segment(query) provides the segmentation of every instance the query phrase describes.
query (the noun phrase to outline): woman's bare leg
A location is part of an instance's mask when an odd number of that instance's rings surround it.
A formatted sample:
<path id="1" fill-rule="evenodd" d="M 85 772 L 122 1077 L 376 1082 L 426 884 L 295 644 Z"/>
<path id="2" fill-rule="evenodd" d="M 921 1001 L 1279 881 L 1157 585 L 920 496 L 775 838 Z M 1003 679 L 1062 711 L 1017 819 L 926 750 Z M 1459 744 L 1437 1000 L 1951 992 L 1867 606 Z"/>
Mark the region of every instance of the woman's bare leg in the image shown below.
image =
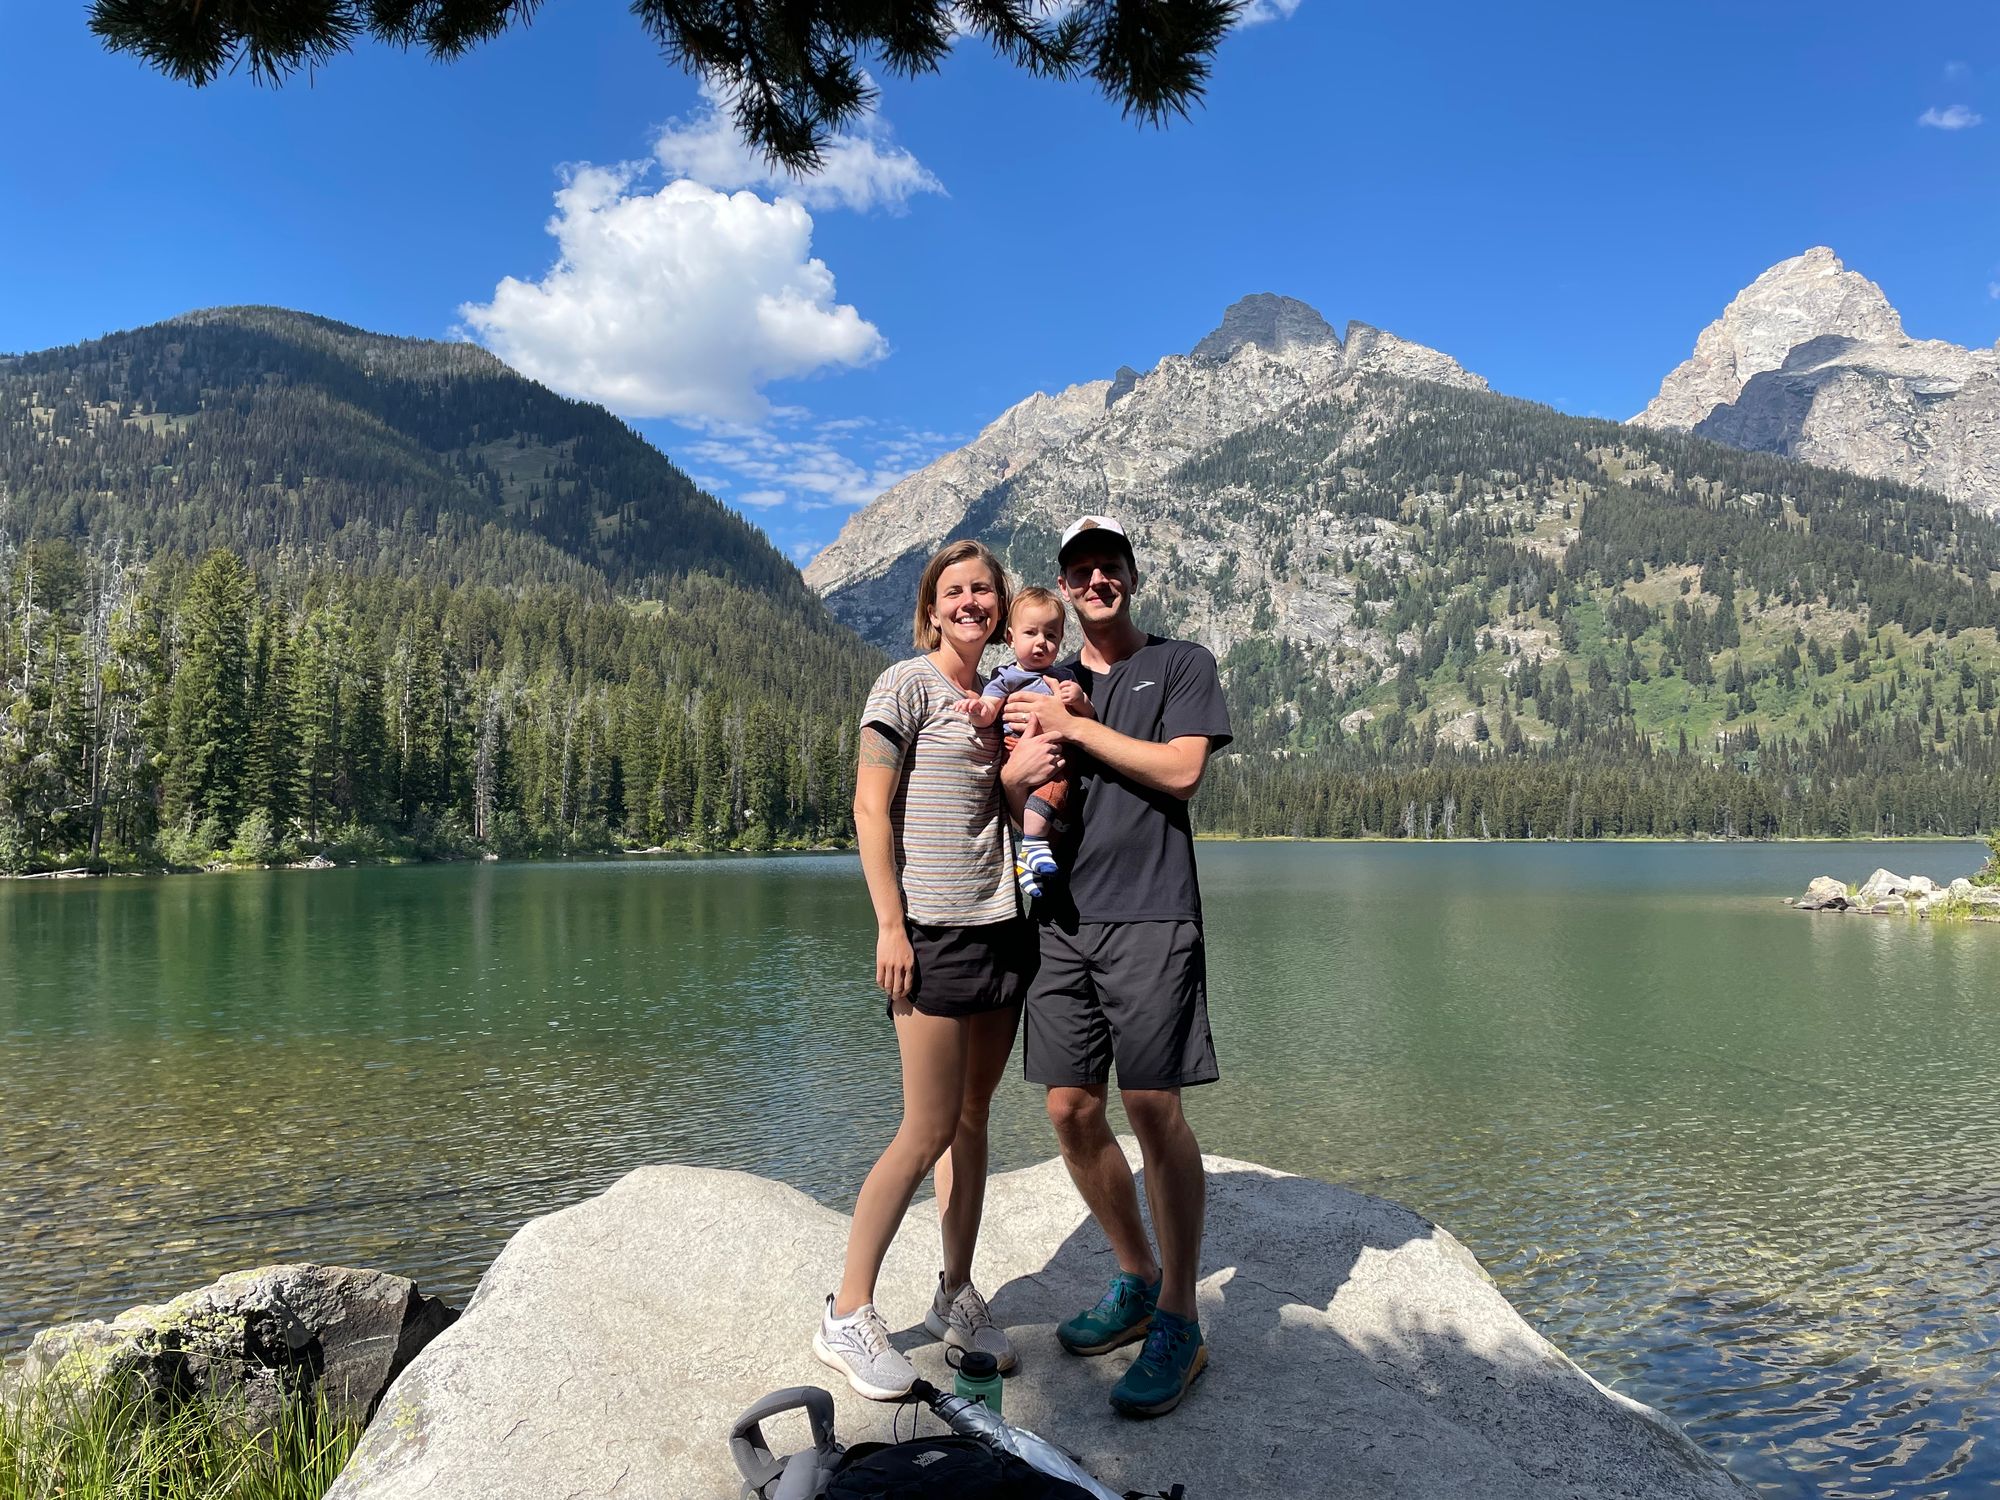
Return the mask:
<path id="1" fill-rule="evenodd" d="M 834 1315 L 844 1317 L 873 1299 L 881 1264 L 919 1184 L 950 1147 L 959 1127 L 965 1086 L 967 1055 L 967 1022 L 906 1009 L 895 1016 L 902 1071 L 904 1110 L 899 1130 L 865 1179 L 853 1216 L 842 1281 L 835 1300 Z"/>
<path id="2" fill-rule="evenodd" d="M 988 1166 L 988 1125 L 990 1102 L 1008 1067 L 1019 1017 L 1019 1006 L 1008 1007 L 964 1020 L 967 1035 L 963 1093 L 957 1128 L 948 1153 L 937 1165 L 937 1190 L 943 1240 L 945 1285 L 955 1289 L 971 1279 L 973 1257 L 981 1224 Z"/>

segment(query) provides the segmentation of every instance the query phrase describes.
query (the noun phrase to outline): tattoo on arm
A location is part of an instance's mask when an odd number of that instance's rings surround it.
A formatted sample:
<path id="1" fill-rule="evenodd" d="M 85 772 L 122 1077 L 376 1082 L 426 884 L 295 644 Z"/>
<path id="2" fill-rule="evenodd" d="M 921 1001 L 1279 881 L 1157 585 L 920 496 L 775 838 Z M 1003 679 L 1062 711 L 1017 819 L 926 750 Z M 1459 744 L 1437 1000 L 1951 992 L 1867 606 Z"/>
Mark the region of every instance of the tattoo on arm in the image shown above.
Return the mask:
<path id="1" fill-rule="evenodd" d="M 859 765 L 864 768 L 875 766 L 894 770 L 900 766 L 904 753 L 903 746 L 898 739 L 877 725 L 869 724 L 862 728 L 859 747 Z"/>

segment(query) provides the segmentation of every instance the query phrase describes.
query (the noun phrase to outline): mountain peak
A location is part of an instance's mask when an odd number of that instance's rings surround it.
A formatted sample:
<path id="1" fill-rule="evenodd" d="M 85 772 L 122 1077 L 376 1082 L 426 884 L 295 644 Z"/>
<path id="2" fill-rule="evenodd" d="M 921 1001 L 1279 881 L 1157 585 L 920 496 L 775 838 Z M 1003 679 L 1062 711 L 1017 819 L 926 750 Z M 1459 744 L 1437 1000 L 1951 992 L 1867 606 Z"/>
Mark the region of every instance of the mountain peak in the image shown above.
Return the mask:
<path id="1" fill-rule="evenodd" d="M 1965 349 L 1943 340 L 1911 340 L 1880 286 L 1846 267 L 1829 247 L 1817 246 L 1770 267 L 1739 293 L 1698 338 L 1692 356 L 1667 376 L 1654 400 L 1633 420 L 1640 425 L 1685 429 L 1723 443 L 1934 489 L 1987 513 L 2000 506 L 2000 388 L 2000 349 Z"/>
<path id="2" fill-rule="evenodd" d="M 1255 293 L 1239 299 L 1225 311 L 1221 324 L 1202 339 L 1190 353 L 1195 360 L 1226 360 L 1245 344 L 1254 344 L 1272 354 L 1293 346 L 1339 343 L 1338 336 L 1318 311 L 1300 300 L 1269 293 Z"/>
<path id="3" fill-rule="evenodd" d="M 1753 377 L 1782 367 L 1793 348 L 1830 335 L 1860 341 L 1903 339 L 1901 319 L 1878 285 L 1847 268 L 1830 247 L 1816 246 L 1769 267 L 1738 294 L 1698 338 L 1692 355 L 1666 377 L 1656 398 L 1632 420 L 1646 426 L 1692 429 L 1718 407 L 1733 402 Z"/>

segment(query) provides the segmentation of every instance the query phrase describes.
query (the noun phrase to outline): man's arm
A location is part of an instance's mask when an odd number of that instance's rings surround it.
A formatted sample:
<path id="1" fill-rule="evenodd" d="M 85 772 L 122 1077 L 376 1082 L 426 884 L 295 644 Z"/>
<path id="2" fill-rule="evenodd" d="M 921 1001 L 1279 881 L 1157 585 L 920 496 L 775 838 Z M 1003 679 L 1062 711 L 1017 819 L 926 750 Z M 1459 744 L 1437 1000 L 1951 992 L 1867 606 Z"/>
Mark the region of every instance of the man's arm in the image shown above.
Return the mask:
<path id="1" fill-rule="evenodd" d="M 1124 777 L 1184 801 L 1192 797 L 1203 777 L 1210 752 L 1210 739 L 1204 735 L 1181 736 L 1164 743 L 1141 740 L 1113 731 L 1097 720 L 1072 712 L 1060 698 L 1019 692 L 1008 699 L 1007 716 L 1010 722 L 1033 723 L 1035 732 L 1051 736 L 1087 754 Z"/>

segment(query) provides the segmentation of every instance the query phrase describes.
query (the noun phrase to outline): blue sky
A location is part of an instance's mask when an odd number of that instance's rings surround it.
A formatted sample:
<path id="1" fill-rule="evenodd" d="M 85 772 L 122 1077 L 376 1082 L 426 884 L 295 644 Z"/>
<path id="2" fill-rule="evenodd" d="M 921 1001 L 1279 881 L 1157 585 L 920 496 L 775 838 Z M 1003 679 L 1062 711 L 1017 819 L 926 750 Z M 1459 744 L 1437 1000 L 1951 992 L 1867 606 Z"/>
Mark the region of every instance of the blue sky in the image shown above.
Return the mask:
<path id="1" fill-rule="evenodd" d="M 1164 132 L 1138 129 L 1087 87 L 1027 79 L 970 43 L 935 77 L 884 81 L 881 114 L 825 181 L 768 184 L 714 126 L 695 82 L 658 59 L 620 6 L 547 5 L 535 25 L 450 66 L 369 46 L 277 91 L 234 77 L 197 92 L 97 48 L 80 3 L 7 5 L 0 22 L 0 349 L 37 349 L 219 303 L 277 302 L 395 334 L 478 337 L 531 373 L 608 404 L 802 559 L 886 482 L 963 440 L 1020 397 L 1184 351 L 1244 292 L 1279 291 L 1446 350 L 1504 391 L 1582 412 L 1629 416 L 1734 292 L 1772 262 L 1822 242 L 1883 286 L 1913 335 L 1990 345 L 2000 333 L 2000 48 L 1989 5 L 1416 5 L 1393 8 L 1288 0 L 1293 12 L 1238 30 L 1220 50 L 1207 106 Z"/>

